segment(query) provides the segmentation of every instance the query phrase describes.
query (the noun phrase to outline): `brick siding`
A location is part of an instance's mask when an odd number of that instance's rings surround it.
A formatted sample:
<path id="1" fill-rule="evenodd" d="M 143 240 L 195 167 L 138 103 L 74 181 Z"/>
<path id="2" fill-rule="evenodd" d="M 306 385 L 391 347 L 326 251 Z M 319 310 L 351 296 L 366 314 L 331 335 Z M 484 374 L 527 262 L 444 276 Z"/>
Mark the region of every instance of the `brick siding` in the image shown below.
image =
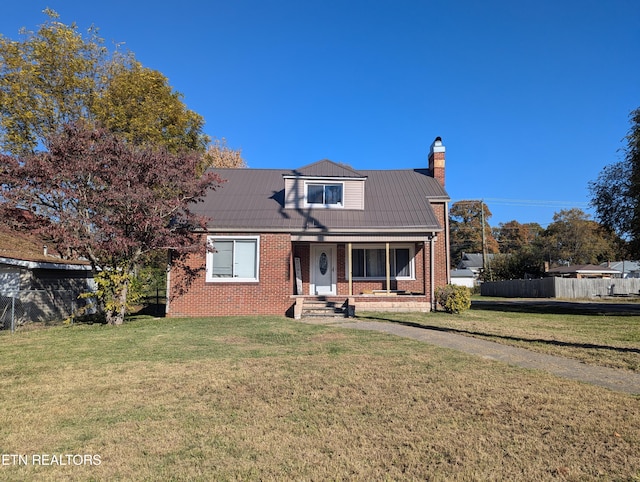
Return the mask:
<path id="1" fill-rule="evenodd" d="M 289 234 L 260 234 L 260 257 L 259 282 L 236 283 L 206 282 L 205 253 L 194 254 L 187 261 L 190 271 L 195 273 L 187 284 L 185 271 L 174 265 L 171 270 L 170 293 L 168 316 L 284 315 L 289 314 L 294 303 L 291 295 L 295 294 L 295 279 L 292 262 L 294 256 L 300 258 L 303 283 L 303 295 L 309 295 L 309 283 L 311 243 L 291 243 Z M 430 255 L 431 243 L 414 243 L 415 255 L 414 264 L 415 280 L 391 280 L 391 289 L 422 294 L 424 301 L 430 301 Z M 448 273 L 447 260 L 448 241 L 444 232 L 439 234 L 434 244 L 435 254 L 435 287 L 446 285 Z M 346 276 L 346 243 L 337 243 L 337 296 L 347 297 L 349 292 Z M 357 296 L 372 291 L 386 289 L 386 280 L 353 280 L 353 295 Z M 445 226 L 446 208 L 444 202 L 431 205 L 441 225 Z M 237 236 L 248 236 L 244 233 Z"/>
<path id="2" fill-rule="evenodd" d="M 170 296 L 168 316 L 216 316 L 239 315 L 285 315 L 294 303 L 290 297 L 292 292 L 291 259 L 291 243 L 289 234 L 260 234 L 260 257 L 259 282 L 236 283 L 222 282 L 207 282 L 205 270 L 205 253 L 194 254 L 188 260 L 187 265 L 196 273 L 190 283 L 185 283 L 186 272 L 174 266 L 171 271 Z M 246 232 L 241 236 L 248 236 Z M 234 236 L 226 233 L 225 236 Z"/>

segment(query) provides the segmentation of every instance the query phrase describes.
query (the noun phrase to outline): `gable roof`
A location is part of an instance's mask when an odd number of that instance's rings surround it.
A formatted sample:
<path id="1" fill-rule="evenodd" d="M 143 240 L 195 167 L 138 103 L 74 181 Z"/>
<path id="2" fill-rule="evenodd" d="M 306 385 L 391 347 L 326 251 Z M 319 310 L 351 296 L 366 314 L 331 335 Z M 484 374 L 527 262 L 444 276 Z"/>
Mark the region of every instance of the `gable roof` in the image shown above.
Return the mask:
<path id="1" fill-rule="evenodd" d="M 208 228 L 217 231 L 250 231 L 304 233 L 340 233 L 345 234 L 358 232 L 379 233 L 416 233 L 437 232 L 443 230 L 429 202 L 447 202 L 449 197 L 439 182 L 429 175 L 428 170 L 368 170 L 356 171 L 330 161 L 321 161 L 296 170 L 256 169 L 213 169 L 226 182 L 218 189 L 209 193 L 203 202 L 194 206 L 193 212 L 211 217 Z M 364 210 L 309 208 L 289 209 L 284 207 L 284 177 L 300 177 L 307 175 L 318 177 L 336 177 L 366 178 Z"/>
<path id="2" fill-rule="evenodd" d="M 453 278 L 471 278 L 475 279 L 476 275 L 471 269 L 465 268 L 461 268 L 463 269 L 452 269 L 450 272 L 450 277 Z"/>
<path id="3" fill-rule="evenodd" d="M 483 253 L 463 253 L 462 258 L 457 267 L 463 269 L 469 268 L 470 269 L 479 269 L 484 267 Z M 487 256 L 487 260 L 491 260 L 496 256 L 490 252 Z"/>
<path id="4" fill-rule="evenodd" d="M 636 261 L 616 261 L 614 262 L 605 262 L 600 264 L 600 266 L 609 268 L 617 270 L 623 273 L 634 273 L 640 271 L 640 262 Z"/>
<path id="5" fill-rule="evenodd" d="M 325 159 L 308 165 L 293 171 L 293 177 L 320 177 L 324 178 L 328 177 L 339 178 L 364 178 L 365 176 L 348 166 Z M 289 177 L 291 175 L 285 175 L 285 177 Z"/>

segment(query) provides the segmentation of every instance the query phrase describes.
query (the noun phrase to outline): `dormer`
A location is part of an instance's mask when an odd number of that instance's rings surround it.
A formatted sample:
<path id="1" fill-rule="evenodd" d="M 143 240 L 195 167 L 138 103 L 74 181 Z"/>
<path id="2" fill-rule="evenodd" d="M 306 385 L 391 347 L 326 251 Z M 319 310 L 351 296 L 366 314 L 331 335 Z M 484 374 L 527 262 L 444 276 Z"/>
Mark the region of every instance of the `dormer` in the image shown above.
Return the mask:
<path id="1" fill-rule="evenodd" d="M 285 209 L 341 209 L 364 210 L 364 193 L 366 177 L 347 166 L 327 160 L 323 160 L 303 167 L 283 176 L 285 184 Z"/>

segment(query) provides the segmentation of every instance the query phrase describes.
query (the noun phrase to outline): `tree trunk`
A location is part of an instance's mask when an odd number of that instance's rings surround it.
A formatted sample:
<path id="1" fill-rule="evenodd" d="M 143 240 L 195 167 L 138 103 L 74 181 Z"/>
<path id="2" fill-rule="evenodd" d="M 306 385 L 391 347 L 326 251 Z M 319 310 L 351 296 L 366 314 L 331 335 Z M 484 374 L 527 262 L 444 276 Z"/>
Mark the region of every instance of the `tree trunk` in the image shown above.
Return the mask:
<path id="1" fill-rule="evenodd" d="M 113 309 L 107 311 L 106 316 L 107 323 L 110 325 L 122 325 L 124 321 L 126 313 L 127 307 L 127 302 L 128 286 L 129 282 L 127 279 L 123 284 L 120 290 L 116 296 L 117 302 L 113 308 Z"/>
<path id="2" fill-rule="evenodd" d="M 115 325 L 119 325 L 123 324 L 125 318 L 127 307 L 127 301 L 128 287 L 129 281 L 127 280 L 124 284 L 121 291 L 120 291 L 118 303 L 118 311 L 115 318 L 114 322 Z"/>

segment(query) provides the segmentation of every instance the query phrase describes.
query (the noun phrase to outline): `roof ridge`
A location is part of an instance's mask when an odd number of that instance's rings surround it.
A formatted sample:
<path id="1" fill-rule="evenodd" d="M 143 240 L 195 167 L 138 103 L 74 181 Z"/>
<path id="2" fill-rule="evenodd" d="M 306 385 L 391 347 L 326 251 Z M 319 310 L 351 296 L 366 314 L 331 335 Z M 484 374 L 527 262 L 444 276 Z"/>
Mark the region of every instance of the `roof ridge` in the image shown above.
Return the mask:
<path id="1" fill-rule="evenodd" d="M 335 168 L 350 173 L 355 176 L 360 177 L 365 177 L 361 173 L 350 166 L 346 164 L 340 163 L 327 159 L 323 159 L 306 165 L 296 169 L 291 170 L 292 173 L 298 172 L 304 175 L 304 171 L 308 171 L 329 164 Z"/>

